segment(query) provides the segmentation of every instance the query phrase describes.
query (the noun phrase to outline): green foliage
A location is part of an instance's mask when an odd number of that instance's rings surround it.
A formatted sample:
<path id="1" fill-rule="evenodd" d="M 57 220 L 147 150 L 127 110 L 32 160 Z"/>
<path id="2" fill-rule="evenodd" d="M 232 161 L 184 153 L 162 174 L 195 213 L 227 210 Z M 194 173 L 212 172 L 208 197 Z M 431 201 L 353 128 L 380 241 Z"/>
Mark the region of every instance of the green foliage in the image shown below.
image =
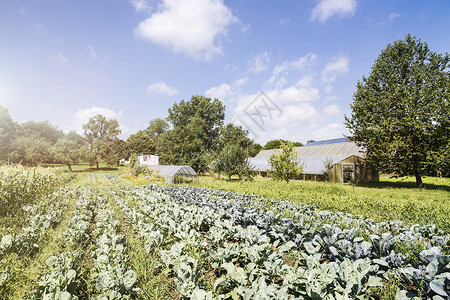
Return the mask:
<path id="1" fill-rule="evenodd" d="M 106 158 L 111 151 L 111 147 L 113 143 L 117 137 L 121 132 L 118 121 L 114 119 L 107 120 L 103 115 L 99 114 L 95 116 L 90 118 L 88 122 L 82 126 L 84 131 L 84 135 L 86 140 L 89 144 L 91 152 L 90 159 L 92 163 L 93 160 L 97 164 L 97 168 L 99 168 L 99 163 L 100 159 Z"/>
<path id="2" fill-rule="evenodd" d="M 207 166 L 209 162 L 209 155 L 217 149 L 217 142 L 225 115 L 225 106 L 217 99 L 213 99 L 202 96 L 193 96 L 190 101 L 186 101 L 182 100 L 179 104 L 176 103 L 168 110 L 169 114 L 167 119 L 172 125 L 173 129 L 165 132 L 159 135 L 159 139 L 157 152 L 161 154 L 161 161 L 167 164 L 184 165 L 182 164 L 190 165 L 197 172 L 203 172 L 207 170 Z"/>
<path id="3" fill-rule="evenodd" d="M 326 171 L 323 173 L 325 182 L 326 181 L 329 181 L 330 178 L 329 171 L 333 166 L 333 162 L 332 158 L 328 157 L 327 157 L 323 160 L 323 164 Z"/>
<path id="4" fill-rule="evenodd" d="M 216 172 L 222 173 L 226 174 L 230 179 L 232 175 L 236 175 L 240 178 L 252 179 L 252 169 L 248 160 L 245 149 L 238 144 L 234 143 L 228 143 L 219 154 L 214 162 L 215 166 L 214 168 Z"/>
<path id="5" fill-rule="evenodd" d="M 125 141 L 118 138 L 116 138 L 111 146 L 111 152 L 115 154 L 119 161 L 122 158 L 127 158 L 130 154 L 127 143 Z"/>
<path id="6" fill-rule="evenodd" d="M 286 200 L 303 204 L 313 204 L 317 209 L 335 212 L 343 212 L 360 215 L 380 221 L 400 220 L 409 224 L 435 224 L 446 233 L 450 233 L 450 224 L 447 219 L 450 214 L 450 203 L 448 194 L 450 189 L 450 179 L 444 178 L 444 182 L 437 182 L 435 178 L 428 177 L 424 179 L 425 185 L 424 189 L 415 188 L 414 179 L 410 177 L 409 179 L 402 178 L 398 179 L 384 179 L 379 183 L 374 183 L 355 187 L 354 191 L 351 185 L 339 185 L 322 182 L 304 181 L 296 181 L 287 183 L 274 181 L 267 179 L 257 179 L 252 182 L 209 182 L 201 181 L 202 187 L 249 194 L 254 194 L 271 199 Z"/>
<path id="7" fill-rule="evenodd" d="M 42 122 L 29 121 L 22 124 L 19 129 L 16 137 L 12 144 L 13 150 L 11 154 L 11 160 L 16 163 L 30 164 L 35 166 L 44 163 L 49 163 L 53 162 L 52 156 L 49 149 L 56 143 L 58 139 L 64 137 L 63 132 L 52 125 L 48 121 Z"/>
<path id="8" fill-rule="evenodd" d="M 50 152 L 55 162 L 60 163 L 67 165 L 70 171 L 72 171 L 72 165 L 82 161 L 85 159 L 84 154 L 89 151 L 85 142 L 80 135 L 74 132 L 71 132 L 63 138 L 58 139 L 58 141 L 50 148 Z"/>
<path id="9" fill-rule="evenodd" d="M 291 142 L 281 143 L 281 150 L 273 153 L 269 158 L 270 171 L 270 175 L 277 180 L 284 180 L 287 182 L 301 175 L 304 166 L 300 163 L 300 159 L 298 157 L 297 152 Z"/>
<path id="10" fill-rule="evenodd" d="M 128 149 L 131 153 L 137 153 L 141 154 L 148 153 L 155 153 L 156 149 L 156 145 L 155 142 L 145 130 L 141 130 L 136 133 L 129 136 L 126 142 Z"/>
<path id="11" fill-rule="evenodd" d="M 288 143 L 292 143 L 293 147 L 300 147 L 304 145 L 300 142 L 291 142 L 287 140 L 279 139 L 274 139 L 276 140 L 271 140 L 266 143 L 262 149 L 263 150 L 279 149 L 281 148 L 283 143 L 285 144 Z"/>
<path id="12" fill-rule="evenodd" d="M 160 118 L 156 118 L 158 119 L 154 119 L 149 122 L 149 125 L 145 131 L 155 143 L 157 143 L 159 139 L 160 136 L 169 129 L 169 124 L 164 120 Z"/>
<path id="13" fill-rule="evenodd" d="M 129 166 L 132 168 L 136 165 L 138 158 L 137 154 L 135 153 L 133 153 L 130 157 L 130 161 Z"/>
<path id="14" fill-rule="evenodd" d="M 403 175 L 415 175 L 417 186 L 422 186 L 421 177 L 426 169 L 428 161 L 436 164 L 434 168 L 446 167 L 438 160 L 429 157 L 445 153 L 445 148 L 450 142 L 450 105 L 448 100 L 450 95 L 450 57 L 447 53 L 443 55 L 430 51 L 427 44 L 407 34 L 404 40 L 399 40 L 387 46 L 376 60 L 368 77 L 364 77 L 357 84 L 357 89 L 353 97 L 352 112 L 351 117 L 345 117 L 345 124 L 352 135 L 352 139 L 366 148 L 369 162 L 383 172 L 396 173 Z"/>
<path id="15" fill-rule="evenodd" d="M 11 118 L 9 114 L 8 109 L 0 105 L 0 161 L 3 160 L 8 161 L 9 157 L 12 150 L 12 146 L 11 144 L 15 136 L 19 126 Z"/>
<path id="16" fill-rule="evenodd" d="M 138 177 L 140 175 L 151 175 L 151 170 L 149 170 L 148 166 L 144 165 L 136 165 L 132 168 L 131 172 L 133 176 Z"/>
<path id="17" fill-rule="evenodd" d="M 190 101 L 186 101 L 182 100 L 179 104 L 175 103 L 168 111 L 168 115 L 167 119 L 172 125 L 174 130 L 178 130 L 182 127 L 187 126 L 193 122 L 197 122 L 195 130 L 196 134 L 202 141 L 204 149 L 208 152 L 215 148 L 215 141 L 219 136 L 221 127 L 225 117 L 225 107 L 219 99 L 213 99 L 197 95 L 191 97 Z M 201 120 L 201 125 L 196 121 L 191 120 Z"/>
<path id="18" fill-rule="evenodd" d="M 25 168 L 21 166 L 0 166 L 0 217 L 16 214 L 16 215 L 21 212 L 17 209 L 27 204 L 33 204 L 42 196 L 47 195 L 53 192 L 62 184 L 63 178 L 59 178 L 55 173 L 48 169 L 36 168 Z"/>

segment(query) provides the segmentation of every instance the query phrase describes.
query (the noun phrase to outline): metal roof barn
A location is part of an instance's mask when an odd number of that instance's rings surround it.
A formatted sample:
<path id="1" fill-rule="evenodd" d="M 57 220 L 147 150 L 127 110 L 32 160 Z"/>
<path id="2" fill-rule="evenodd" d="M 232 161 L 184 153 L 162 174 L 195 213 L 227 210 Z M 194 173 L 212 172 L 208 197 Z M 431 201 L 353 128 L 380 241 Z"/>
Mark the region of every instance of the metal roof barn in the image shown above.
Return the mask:
<path id="1" fill-rule="evenodd" d="M 339 138 L 337 139 L 326 140 L 308 143 L 304 146 L 294 148 L 297 152 L 298 157 L 303 165 L 303 174 L 308 175 L 323 175 L 326 170 L 324 164 L 324 162 L 327 158 L 331 160 L 335 170 L 337 168 L 342 171 L 333 170 L 334 173 L 339 173 L 336 178 L 343 176 L 343 165 L 357 164 L 361 164 L 365 157 L 365 153 L 364 148 L 360 147 L 354 142 L 349 141 L 345 138 Z M 267 172 L 270 168 L 268 160 L 271 154 L 282 150 L 278 149 L 273 149 L 271 150 L 262 150 L 253 158 L 249 159 L 251 165 L 255 171 L 262 172 Z M 376 177 L 371 175 L 370 178 L 374 178 Z M 356 165 L 354 165 L 354 169 L 356 170 Z"/>

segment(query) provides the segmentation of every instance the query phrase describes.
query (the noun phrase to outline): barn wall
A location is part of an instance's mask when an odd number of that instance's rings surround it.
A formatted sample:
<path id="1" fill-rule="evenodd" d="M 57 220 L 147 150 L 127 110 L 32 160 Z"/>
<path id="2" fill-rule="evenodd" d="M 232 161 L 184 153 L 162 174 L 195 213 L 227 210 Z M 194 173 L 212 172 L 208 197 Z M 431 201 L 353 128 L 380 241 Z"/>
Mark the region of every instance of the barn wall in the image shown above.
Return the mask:
<path id="1" fill-rule="evenodd" d="M 354 172 L 354 178 L 359 182 L 379 182 L 379 173 L 375 170 L 371 169 L 367 169 L 364 163 L 364 159 L 357 156 L 352 156 L 340 161 L 334 165 L 330 171 L 330 181 L 336 183 L 343 183 L 344 181 L 343 174 L 343 170 L 346 164 L 352 164 Z"/>

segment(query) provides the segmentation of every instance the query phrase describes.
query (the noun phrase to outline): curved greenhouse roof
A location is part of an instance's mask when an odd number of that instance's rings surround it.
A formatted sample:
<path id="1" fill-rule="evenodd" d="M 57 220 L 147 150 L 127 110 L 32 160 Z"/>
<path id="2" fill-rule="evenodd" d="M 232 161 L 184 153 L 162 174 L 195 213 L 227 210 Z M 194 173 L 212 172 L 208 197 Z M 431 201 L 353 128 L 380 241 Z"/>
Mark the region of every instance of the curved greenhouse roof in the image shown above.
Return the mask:
<path id="1" fill-rule="evenodd" d="M 194 178 L 198 179 L 197 173 L 189 166 L 185 165 L 181 166 L 167 165 L 149 165 L 148 168 L 153 171 L 159 176 L 164 178 L 166 183 L 175 183 L 184 181 L 183 177 L 187 177 L 192 179 Z M 177 177 L 181 177 L 181 179 L 177 181 Z"/>

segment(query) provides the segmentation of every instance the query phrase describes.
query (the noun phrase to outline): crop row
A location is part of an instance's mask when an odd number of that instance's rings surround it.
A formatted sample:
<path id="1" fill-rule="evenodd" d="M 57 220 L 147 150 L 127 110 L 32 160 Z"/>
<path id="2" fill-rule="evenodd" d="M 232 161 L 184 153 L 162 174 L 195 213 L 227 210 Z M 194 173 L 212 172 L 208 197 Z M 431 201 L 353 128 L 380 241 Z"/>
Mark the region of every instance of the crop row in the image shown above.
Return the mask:
<path id="1" fill-rule="evenodd" d="M 119 233 L 119 222 L 115 217 L 106 197 L 97 190 L 84 189 L 75 205 L 72 218 L 63 234 L 65 251 L 57 256 L 51 256 L 45 261 L 48 271 L 38 282 L 37 287 L 28 295 L 28 299 L 62 299 L 73 300 L 81 298 L 83 299 L 93 294 L 97 295 L 96 299 L 122 299 L 123 295 L 137 293 L 139 291 L 133 286 L 137 278 L 133 270 L 128 268 L 126 256 L 126 237 Z M 87 268 L 86 264 L 93 265 Z M 93 263 L 87 263 L 90 259 Z"/>
<path id="2" fill-rule="evenodd" d="M 442 254 L 442 249 L 448 246 L 448 236 L 434 235 L 438 230 L 433 226 L 416 226 L 408 227 L 399 222 L 379 223 L 345 214 L 334 214 L 327 212 L 316 212 L 310 207 L 299 207 L 295 204 L 274 201 L 271 211 L 263 210 L 267 205 L 267 199 L 257 199 L 257 197 L 188 187 L 184 188 L 151 186 L 140 188 L 128 188 L 125 192 L 124 200 L 117 200 L 132 224 L 147 240 L 146 247 L 157 247 L 164 243 L 164 238 L 171 237 L 174 242 L 169 250 L 160 250 L 161 258 L 177 279 L 179 292 L 187 297 L 224 297 L 238 295 L 244 298 L 253 298 L 260 294 L 269 293 L 278 298 L 299 297 L 353 297 L 366 294 L 369 287 L 380 286 L 391 280 L 399 281 L 397 296 L 415 295 L 433 296 L 437 299 L 448 296 L 450 257 Z M 293 218 L 282 218 L 274 213 L 280 206 L 297 212 Z M 213 288 L 205 290 L 203 285 L 204 273 L 216 278 Z M 187 254 L 192 246 L 201 249 L 197 259 Z M 129 201 L 140 204 L 140 210 L 127 208 Z M 344 218 L 351 229 L 338 227 Z M 406 254 L 396 251 L 400 246 L 407 247 Z M 419 250 L 409 247 L 415 243 L 422 245 Z M 202 270 L 197 269 L 200 263 L 209 267 Z M 205 254 L 208 260 L 201 262 Z"/>

